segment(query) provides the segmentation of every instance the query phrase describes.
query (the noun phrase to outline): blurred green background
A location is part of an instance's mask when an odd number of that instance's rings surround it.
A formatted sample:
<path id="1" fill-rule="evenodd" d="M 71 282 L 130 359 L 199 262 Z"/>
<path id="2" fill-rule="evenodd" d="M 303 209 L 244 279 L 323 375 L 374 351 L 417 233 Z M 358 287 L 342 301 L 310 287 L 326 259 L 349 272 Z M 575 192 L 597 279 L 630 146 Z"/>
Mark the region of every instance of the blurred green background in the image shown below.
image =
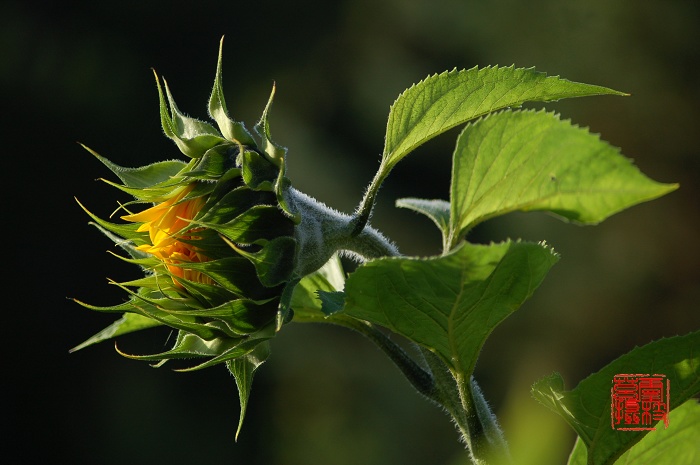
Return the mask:
<path id="1" fill-rule="evenodd" d="M 181 111 L 206 119 L 206 104 L 213 81 L 219 38 L 225 34 L 224 85 L 231 114 L 251 125 L 259 118 L 273 82 L 278 86 L 271 121 L 274 140 L 290 148 L 288 174 L 296 187 L 339 210 L 351 212 L 377 168 L 389 106 L 401 91 L 429 74 L 456 68 L 513 64 L 632 93 L 630 98 L 596 97 L 546 105 L 618 146 L 649 176 L 661 182 L 680 182 L 680 191 L 617 215 L 596 227 L 576 227 L 542 214 L 512 214 L 479 227 L 469 239 L 478 242 L 518 237 L 549 242 L 562 256 L 532 300 L 497 329 L 485 347 L 475 375 L 500 418 L 519 463 L 563 464 L 575 438 L 564 423 L 529 397 L 529 386 L 538 378 L 559 370 L 571 386 L 636 345 L 700 328 L 700 291 L 698 114 L 700 66 L 700 1 L 487 1 L 430 0 L 74 2 L 8 0 L 0 4 L 0 90 L 3 104 L 4 180 L 10 184 L 3 202 L 5 245 L 5 370 L 5 451 L 21 463 L 150 464 L 218 463 L 282 465 L 313 464 L 464 464 L 465 453 L 447 416 L 417 395 L 382 353 L 359 335 L 334 327 L 290 325 L 274 340 L 272 356 L 257 374 L 246 423 L 237 444 L 233 439 L 238 413 L 235 385 L 223 366 L 185 375 L 124 359 L 107 343 L 70 355 L 67 350 L 112 322 L 114 318 L 87 311 L 65 298 L 74 297 L 99 305 L 115 304 L 125 296 L 105 279 L 128 280 L 140 274 L 104 251 L 116 249 L 88 223 L 73 196 L 104 218 L 126 197 L 95 179 L 110 173 L 75 142 L 79 141 L 122 165 L 135 166 L 179 155 L 161 131 L 151 67 L 168 80 Z M 392 206 L 399 197 L 448 198 L 451 150 L 458 131 L 453 130 L 418 150 L 399 165 L 382 188 L 372 222 L 410 256 L 439 253 L 439 233 L 427 219 Z M 158 352 L 165 347 L 169 333 L 154 331 L 121 339 L 120 348 L 127 352 Z"/>

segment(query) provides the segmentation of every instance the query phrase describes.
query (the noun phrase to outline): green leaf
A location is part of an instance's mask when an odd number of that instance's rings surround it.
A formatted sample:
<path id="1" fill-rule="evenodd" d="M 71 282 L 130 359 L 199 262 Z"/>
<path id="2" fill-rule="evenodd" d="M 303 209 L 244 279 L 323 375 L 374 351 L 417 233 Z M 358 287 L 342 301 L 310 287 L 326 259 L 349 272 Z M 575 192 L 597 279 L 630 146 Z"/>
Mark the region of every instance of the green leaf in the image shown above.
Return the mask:
<path id="1" fill-rule="evenodd" d="M 100 342 L 133 332 L 162 325 L 162 323 L 147 317 L 138 314 L 130 313 L 125 313 L 121 318 L 80 344 L 69 350 L 71 353 Z"/>
<path id="2" fill-rule="evenodd" d="M 408 258 L 389 258 L 373 260 L 359 267 L 348 279 L 345 289 L 346 297 L 345 314 L 384 326 L 427 348 L 439 355 L 455 374 L 466 380 L 472 373 L 479 353 L 487 337 L 500 322 L 516 310 L 533 293 L 558 257 L 544 244 L 508 242 L 486 246 L 464 243 L 448 254 L 437 258 L 424 259 Z"/>
<path id="3" fill-rule="evenodd" d="M 615 148 L 584 129 L 574 126 L 551 113 L 528 111 L 505 111 L 487 117 L 467 126 L 458 138 L 454 155 L 451 192 L 452 228 L 453 239 L 457 240 L 475 225 L 489 218 L 516 210 L 547 210 L 567 219 L 582 223 L 597 223 L 611 215 L 630 206 L 656 198 L 676 189 L 678 184 L 662 184 L 649 179 Z"/>
<path id="4" fill-rule="evenodd" d="M 555 76 L 547 77 L 545 73 L 538 72 L 533 69 L 516 69 L 512 67 L 490 67 L 448 72 L 430 76 L 403 92 L 391 107 L 387 127 L 382 164 L 388 170 L 415 148 L 430 139 L 462 123 L 500 109 L 518 106 L 527 101 L 551 101 L 565 98 L 598 95 L 627 95 L 604 87 L 572 82 Z"/>
<path id="5" fill-rule="evenodd" d="M 252 386 L 253 379 L 255 371 L 266 361 L 270 354 L 270 347 L 269 342 L 265 342 L 256 346 L 254 350 L 245 356 L 235 359 L 227 361 L 226 365 L 230 372 L 234 377 L 238 388 L 240 404 L 240 411 L 239 422 L 236 433 L 236 439 L 237 439 L 242 427 Z"/>
<path id="6" fill-rule="evenodd" d="M 700 404 L 694 399 L 690 399 L 669 413 L 669 423 L 673 427 L 665 428 L 657 427 L 656 431 L 651 432 L 615 461 L 615 465 L 696 465 L 700 459 L 700 449 L 698 449 L 698 431 L 700 431 Z M 578 437 L 567 465 L 587 465 L 587 450 L 583 441 Z"/>
<path id="7" fill-rule="evenodd" d="M 626 451 L 643 438 L 650 431 L 623 431 L 613 429 L 611 419 L 611 387 L 614 376 L 618 374 L 633 373 L 663 374 L 670 383 L 670 409 L 676 408 L 691 397 L 700 393 L 700 330 L 687 335 L 662 339 L 637 348 L 613 361 L 601 370 L 583 380 L 572 391 L 565 391 L 563 379 L 557 373 L 539 381 L 532 387 L 532 395 L 549 408 L 560 414 L 578 434 L 588 448 L 588 465 L 611 465 Z M 673 428 L 674 424 L 669 424 L 669 429 Z"/>

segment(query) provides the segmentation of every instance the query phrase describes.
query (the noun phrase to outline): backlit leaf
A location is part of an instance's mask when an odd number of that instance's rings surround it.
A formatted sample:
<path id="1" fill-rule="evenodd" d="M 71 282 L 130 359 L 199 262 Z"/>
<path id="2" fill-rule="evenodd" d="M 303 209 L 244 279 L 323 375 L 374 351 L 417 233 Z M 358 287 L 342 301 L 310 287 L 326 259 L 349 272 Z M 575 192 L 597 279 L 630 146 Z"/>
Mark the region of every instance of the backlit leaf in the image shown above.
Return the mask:
<path id="1" fill-rule="evenodd" d="M 361 266 L 349 276 L 345 289 L 345 314 L 386 327 L 431 350 L 441 357 L 452 370 L 467 379 L 473 371 L 479 353 L 486 339 L 496 326 L 519 307 L 534 291 L 558 258 L 546 245 L 511 241 L 487 246 L 464 243 L 449 254 L 436 258 L 390 258 L 373 260 Z"/>
<path id="2" fill-rule="evenodd" d="M 551 101 L 565 98 L 607 94 L 620 95 L 626 94 L 603 87 L 573 82 L 554 76 L 547 77 L 545 73 L 538 72 L 533 69 L 516 68 L 512 67 L 489 67 L 447 72 L 430 76 L 403 92 L 390 108 L 382 163 L 388 171 L 401 159 L 416 147 L 430 139 L 458 125 L 500 109 L 519 106 L 526 101 Z"/>
<path id="3" fill-rule="evenodd" d="M 649 433 L 630 449 L 615 461 L 615 465 L 694 465 L 700 462 L 700 445 L 699 441 L 700 423 L 700 405 L 695 399 L 691 399 L 670 412 L 669 424 L 673 427 L 663 428 L 662 424 L 657 424 L 657 430 Z M 583 441 L 578 438 L 568 461 L 568 465 L 586 465 L 587 457 L 587 450 Z"/>
<path id="4" fill-rule="evenodd" d="M 454 153 L 451 195 L 452 220 L 451 231 L 456 241 L 468 230 L 486 219 L 512 211 L 547 210 L 567 219 L 582 223 L 597 223 L 611 215 L 630 206 L 661 196 L 677 188 L 677 184 L 662 184 L 649 179 L 615 148 L 584 129 L 574 126 L 551 113 L 528 111 L 506 111 L 486 117 L 466 127 L 458 139 Z"/>
<path id="5" fill-rule="evenodd" d="M 662 339 L 637 348 L 618 358 L 599 371 L 584 379 L 571 391 L 565 391 L 563 379 L 557 374 L 542 379 L 533 386 L 532 395 L 549 408 L 560 414 L 577 433 L 587 448 L 589 465 L 611 465 L 626 451 L 643 438 L 650 431 L 629 431 L 613 429 L 611 414 L 611 393 L 612 381 L 615 375 L 628 373 L 653 374 L 663 374 L 670 383 L 670 409 L 675 409 L 691 397 L 700 393 L 700 330 L 686 335 Z M 669 429 L 675 427 L 669 423 Z"/>

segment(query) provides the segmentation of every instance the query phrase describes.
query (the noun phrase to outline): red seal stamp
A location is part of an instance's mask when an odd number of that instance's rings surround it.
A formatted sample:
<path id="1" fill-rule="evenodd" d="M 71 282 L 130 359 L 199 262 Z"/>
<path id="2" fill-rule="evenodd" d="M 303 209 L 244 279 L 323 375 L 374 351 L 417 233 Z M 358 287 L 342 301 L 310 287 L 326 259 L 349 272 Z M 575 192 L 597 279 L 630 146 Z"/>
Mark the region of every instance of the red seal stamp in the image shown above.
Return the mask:
<path id="1" fill-rule="evenodd" d="M 611 391 L 611 425 L 614 430 L 632 431 L 655 430 L 656 422 L 663 420 L 666 429 L 668 426 L 668 419 L 670 392 L 670 381 L 662 374 L 618 374 L 613 377 Z"/>

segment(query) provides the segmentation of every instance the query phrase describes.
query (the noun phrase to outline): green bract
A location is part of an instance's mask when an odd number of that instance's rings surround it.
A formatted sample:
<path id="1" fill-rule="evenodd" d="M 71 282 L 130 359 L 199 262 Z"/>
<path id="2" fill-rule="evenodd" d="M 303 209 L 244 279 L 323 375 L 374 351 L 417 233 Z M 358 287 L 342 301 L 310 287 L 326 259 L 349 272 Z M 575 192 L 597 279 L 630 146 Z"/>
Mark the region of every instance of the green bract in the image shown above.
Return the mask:
<path id="1" fill-rule="evenodd" d="M 124 260 L 141 266 L 146 274 L 142 279 L 117 284 L 130 294 L 129 302 L 109 307 L 98 307 L 80 302 L 86 307 L 102 312 L 124 313 L 122 317 L 112 325 L 75 348 L 79 349 L 115 336 L 164 324 L 179 330 L 175 345 L 166 352 L 150 355 L 124 355 L 131 358 L 162 363 L 170 359 L 199 358 L 203 360 L 188 370 L 195 370 L 224 362 L 237 380 L 244 410 L 253 373 L 269 354 L 268 341 L 289 315 L 288 297 L 283 301 L 285 286 L 294 286 L 298 250 L 295 228 L 301 217 L 290 210 L 285 199 L 291 198 L 290 183 L 284 175 L 284 150 L 271 141 L 266 118 L 272 97 L 253 136 L 246 126 L 229 118 L 221 87 L 221 53 L 209 110 L 219 127 L 183 115 L 179 110 L 167 85 L 164 93 L 157 75 L 161 122 L 165 133 L 190 160 L 186 162 L 174 160 L 161 162 L 138 168 L 124 168 L 87 149 L 121 179 L 122 184 L 110 183 L 136 199 L 122 208 L 127 212 L 142 204 L 153 204 L 151 209 L 122 217 L 135 223 L 119 224 L 105 221 L 90 213 L 95 225 L 129 254 Z"/>

